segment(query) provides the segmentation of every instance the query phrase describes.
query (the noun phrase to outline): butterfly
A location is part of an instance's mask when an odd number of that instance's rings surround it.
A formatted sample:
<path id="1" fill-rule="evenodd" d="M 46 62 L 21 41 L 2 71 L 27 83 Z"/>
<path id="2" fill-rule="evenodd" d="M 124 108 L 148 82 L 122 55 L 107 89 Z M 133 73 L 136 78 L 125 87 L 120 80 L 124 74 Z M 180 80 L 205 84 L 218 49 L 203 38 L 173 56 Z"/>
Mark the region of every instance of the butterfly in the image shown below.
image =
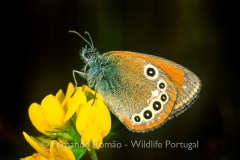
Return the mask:
<path id="1" fill-rule="evenodd" d="M 112 51 L 101 54 L 95 48 L 89 33 L 85 32 L 88 35 L 90 42 L 85 39 L 82 35 L 75 31 L 68 31 L 74 33 L 81 37 L 87 44 L 80 52 L 81 57 L 85 64 L 82 71 L 73 70 L 74 80 L 77 85 L 75 74 L 78 74 L 82 77 L 87 80 L 89 86 L 95 89 L 100 94 L 101 94 L 105 102 L 114 115 L 130 130 L 136 132 L 146 132 L 157 128 L 163 125 L 166 121 L 175 117 L 182 113 L 191 106 L 198 96 L 201 88 L 201 81 L 195 74 L 186 68 L 174 62 L 160 57 L 136 52 L 124 51 Z"/>

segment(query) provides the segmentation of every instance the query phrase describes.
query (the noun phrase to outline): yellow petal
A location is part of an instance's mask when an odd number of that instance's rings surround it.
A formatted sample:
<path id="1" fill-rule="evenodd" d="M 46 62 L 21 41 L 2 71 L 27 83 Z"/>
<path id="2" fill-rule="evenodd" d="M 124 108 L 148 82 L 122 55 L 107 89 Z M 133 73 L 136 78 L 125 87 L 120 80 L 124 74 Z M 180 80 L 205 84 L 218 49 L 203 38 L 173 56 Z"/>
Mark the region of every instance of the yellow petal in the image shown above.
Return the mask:
<path id="1" fill-rule="evenodd" d="M 97 127 L 101 128 L 101 132 L 103 137 L 104 137 L 110 132 L 111 126 L 111 118 L 109 110 L 103 101 L 104 100 L 98 99 L 96 99 L 94 104 L 92 105 L 96 107 L 95 116 L 95 122 L 94 122 L 96 126 L 99 126 Z M 91 103 L 92 103 L 92 101 L 88 102 Z"/>
<path id="2" fill-rule="evenodd" d="M 93 122 L 95 114 L 94 113 L 95 107 L 93 107 L 88 103 L 86 104 L 80 108 L 79 107 L 79 112 L 77 117 L 76 124 L 77 131 L 82 135 L 86 129 L 87 128 L 92 125 L 93 125 Z"/>
<path id="3" fill-rule="evenodd" d="M 56 97 L 52 95 L 49 95 L 45 97 L 42 102 L 41 105 L 43 112 L 44 115 L 47 121 L 51 126 L 56 127 L 62 127 L 64 124 L 63 120 L 64 120 L 65 113 L 63 108 L 62 107 L 60 103 Z"/>
<path id="4" fill-rule="evenodd" d="M 30 136 L 25 132 L 23 132 L 23 134 L 26 140 L 36 151 L 42 155 L 47 158 L 50 156 L 49 151 L 49 149 L 47 149 L 48 141 L 47 141 L 43 143 L 39 142 L 38 140 L 31 136 Z"/>
<path id="5" fill-rule="evenodd" d="M 81 142 L 84 146 L 89 146 L 92 141 L 94 149 L 99 149 L 101 145 L 102 141 L 103 138 L 109 133 L 111 126 L 111 119 L 109 111 L 104 102 L 100 99 L 95 99 L 95 103 L 93 98 L 92 99 L 85 105 L 80 108 L 77 118 L 76 122 L 76 126 L 77 130 L 82 137 Z"/>
<path id="6" fill-rule="evenodd" d="M 39 131 L 44 134 L 46 134 L 48 133 L 46 132 L 51 130 L 51 128 L 46 120 L 44 115 L 42 111 L 42 109 L 40 105 L 36 103 L 32 103 L 30 106 L 28 111 L 30 119 L 35 128 Z"/>
<path id="7" fill-rule="evenodd" d="M 62 107 L 64 108 L 65 112 L 67 112 L 69 108 L 68 104 L 70 100 L 73 93 L 74 93 L 75 89 L 72 83 L 69 83 L 67 89 L 66 96 L 63 102 L 62 103 Z M 66 120 L 63 121 L 65 122 L 68 120 L 64 121 Z"/>
<path id="8" fill-rule="evenodd" d="M 95 128 L 97 127 L 91 126 L 89 127 L 82 133 L 81 144 L 87 148 L 89 150 L 91 150 L 91 146 L 92 147 L 96 149 L 99 149 L 101 147 L 102 143 L 102 139 L 103 139 L 100 133 L 99 129 Z"/>
<path id="9" fill-rule="evenodd" d="M 68 104 L 68 108 L 67 112 L 65 116 L 64 122 L 68 121 L 73 115 L 77 110 L 79 107 L 80 106 L 86 104 L 87 99 L 85 95 L 83 94 L 82 89 L 81 87 L 80 87 L 76 89 L 76 91 L 72 97 L 69 101 Z"/>
<path id="10" fill-rule="evenodd" d="M 39 153 L 35 153 L 31 156 L 29 156 L 24 158 L 20 158 L 20 160 L 48 160 L 50 159 L 46 158 L 40 154 Z"/>
<path id="11" fill-rule="evenodd" d="M 50 150 L 50 152 L 54 159 L 59 160 L 57 159 L 62 160 L 75 160 L 75 157 L 73 153 L 70 148 L 67 148 L 69 147 L 63 145 L 63 144 L 56 142 L 58 141 L 53 140 L 51 143 Z"/>
<path id="12" fill-rule="evenodd" d="M 74 85 L 71 83 L 69 83 L 67 88 L 66 95 L 68 97 L 70 97 L 73 93 L 75 89 Z"/>
<path id="13" fill-rule="evenodd" d="M 60 89 L 56 94 L 56 96 L 55 96 L 59 101 L 61 103 L 64 101 L 65 97 L 65 96 L 62 90 Z"/>

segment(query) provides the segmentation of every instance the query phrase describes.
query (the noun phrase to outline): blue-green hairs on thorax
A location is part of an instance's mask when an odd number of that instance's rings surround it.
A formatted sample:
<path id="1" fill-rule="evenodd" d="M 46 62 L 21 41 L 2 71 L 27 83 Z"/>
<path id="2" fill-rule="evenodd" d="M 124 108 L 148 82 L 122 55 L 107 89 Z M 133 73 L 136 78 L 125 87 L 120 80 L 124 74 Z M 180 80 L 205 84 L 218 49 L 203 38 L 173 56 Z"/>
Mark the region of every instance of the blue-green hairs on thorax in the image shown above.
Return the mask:
<path id="1" fill-rule="evenodd" d="M 75 83 L 76 86 L 77 84 L 77 82 L 75 77 L 75 73 L 79 74 L 79 75 L 87 80 L 88 84 L 90 87 L 94 87 L 96 90 L 98 87 L 98 82 L 100 82 L 104 74 L 104 70 L 107 68 L 102 67 L 107 63 L 107 59 L 99 55 L 99 53 L 95 47 L 94 47 L 90 34 L 87 32 L 84 33 L 87 34 L 90 40 L 90 42 L 88 41 L 81 35 L 77 32 L 75 31 L 71 31 L 71 30 L 68 32 L 73 33 L 74 33 L 81 37 L 87 44 L 86 46 L 81 49 L 80 54 L 80 55 L 83 60 L 85 64 L 82 70 L 82 72 L 75 70 L 73 70 L 73 75 Z M 88 46 L 89 44 L 89 48 Z"/>

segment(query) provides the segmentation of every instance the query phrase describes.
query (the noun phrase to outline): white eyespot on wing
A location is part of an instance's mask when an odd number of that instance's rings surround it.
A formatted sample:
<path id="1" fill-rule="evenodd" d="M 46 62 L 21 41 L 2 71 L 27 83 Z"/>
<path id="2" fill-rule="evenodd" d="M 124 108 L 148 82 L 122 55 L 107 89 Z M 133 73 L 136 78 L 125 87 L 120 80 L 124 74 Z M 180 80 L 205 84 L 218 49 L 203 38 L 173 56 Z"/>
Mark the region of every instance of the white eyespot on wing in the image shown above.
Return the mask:
<path id="1" fill-rule="evenodd" d="M 162 93 L 158 96 L 160 97 L 158 97 L 162 104 L 164 104 L 168 102 L 169 98 L 166 92 L 160 92 Z"/>
<path id="2" fill-rule="evenodd" d="M 148 106 L 144 108 L 138 113 L 134 114 L 131 119 L 132 119 L 132 122 L 136 124 L 140 124 L 146 122 L 148 122 L 155 118 L 156 114 L 163 110 L 164 105 L 159 98 L 160 97 L 157 97 L 153 99 L 152 100 Z"/>
<path id="3" fill-rule="evenodd" d="M 157 83 L 157 88 L 161 91 L 165 91 L 168 86 L 166 82 L 167 81 L 162 80 L 164 79 L 159 79 L 159 81 Z"/>
<path id="4" fill-rule="evenodd" d="M 151 102 L 149 106 L 150 109 L 151 107 L 151 109 L 155 114 L 160 112 L 163 108 L 164 107 L 162 103 L 158 98 L 154 98 Z"/>
<path id="5" fill-rule="evenodd" d="M 151 108 L 147 107 L 143 109 L 140 113 L 140 114 L 143 118 L 143 121 L 147 122 L 150 121 L 155 117 L 155 113 L 153 112 Z"/>
<path id="6" fill-rule="evenodd" d="M 152 80 L 154 80 L 158 78 L 159 76 L 159 72 L 157 68 L 153 65 L 149 64 L 148 64 L 144 66 L 144 75 L 147 79 Z"/>
<path id="7" fill-rule="evenodd" d="M 131 121 L 135 124 L 139 124 L 142 123 L 143 119 L 144 119 L 141 114 L 134 114 L 131 119 L 133 120 Z"/>

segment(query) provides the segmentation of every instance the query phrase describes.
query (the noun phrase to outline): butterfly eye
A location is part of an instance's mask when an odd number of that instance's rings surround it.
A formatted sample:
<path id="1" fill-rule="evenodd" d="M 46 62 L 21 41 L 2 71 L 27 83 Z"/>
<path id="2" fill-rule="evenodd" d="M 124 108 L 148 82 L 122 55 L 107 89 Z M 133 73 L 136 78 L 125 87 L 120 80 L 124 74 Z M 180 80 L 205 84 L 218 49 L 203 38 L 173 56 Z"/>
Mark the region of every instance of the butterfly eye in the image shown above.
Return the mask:
<path id="1" fill-rule="evenodd" d="M 87 34 L 90 40 L 90 42 L 83 37 L 82 35 L 75 31 L 70 30 L 69 32 L 72 33 L 76 34 L 86 42 L 88 44 L 84 47 L 83 47 L 80 53 L 81 53 L 81 57 L 85 60 L 89 60 L 95 57 L 96 57 L 96 56 L 98 53 L 95 47 L 94 46 L 92 39 L 89 33 L 86 30 L 85 34 Z"/>
<path id="2" fill-rule="evenodd" d="M 84 60 L 90 60 L 96 58 L 97 58 L 98 53 L 96 49 L 94 48 L 87 48 L 87 46 L 81 50 L 81 55 Z"/>
<path id="3" fill-rule="evenodd" d="M 94 53 L 92 52 L 86 52 L 84 55 L 84 57 L 88 58 L 86 59 L 91 59 L 93 57 Z"/>

